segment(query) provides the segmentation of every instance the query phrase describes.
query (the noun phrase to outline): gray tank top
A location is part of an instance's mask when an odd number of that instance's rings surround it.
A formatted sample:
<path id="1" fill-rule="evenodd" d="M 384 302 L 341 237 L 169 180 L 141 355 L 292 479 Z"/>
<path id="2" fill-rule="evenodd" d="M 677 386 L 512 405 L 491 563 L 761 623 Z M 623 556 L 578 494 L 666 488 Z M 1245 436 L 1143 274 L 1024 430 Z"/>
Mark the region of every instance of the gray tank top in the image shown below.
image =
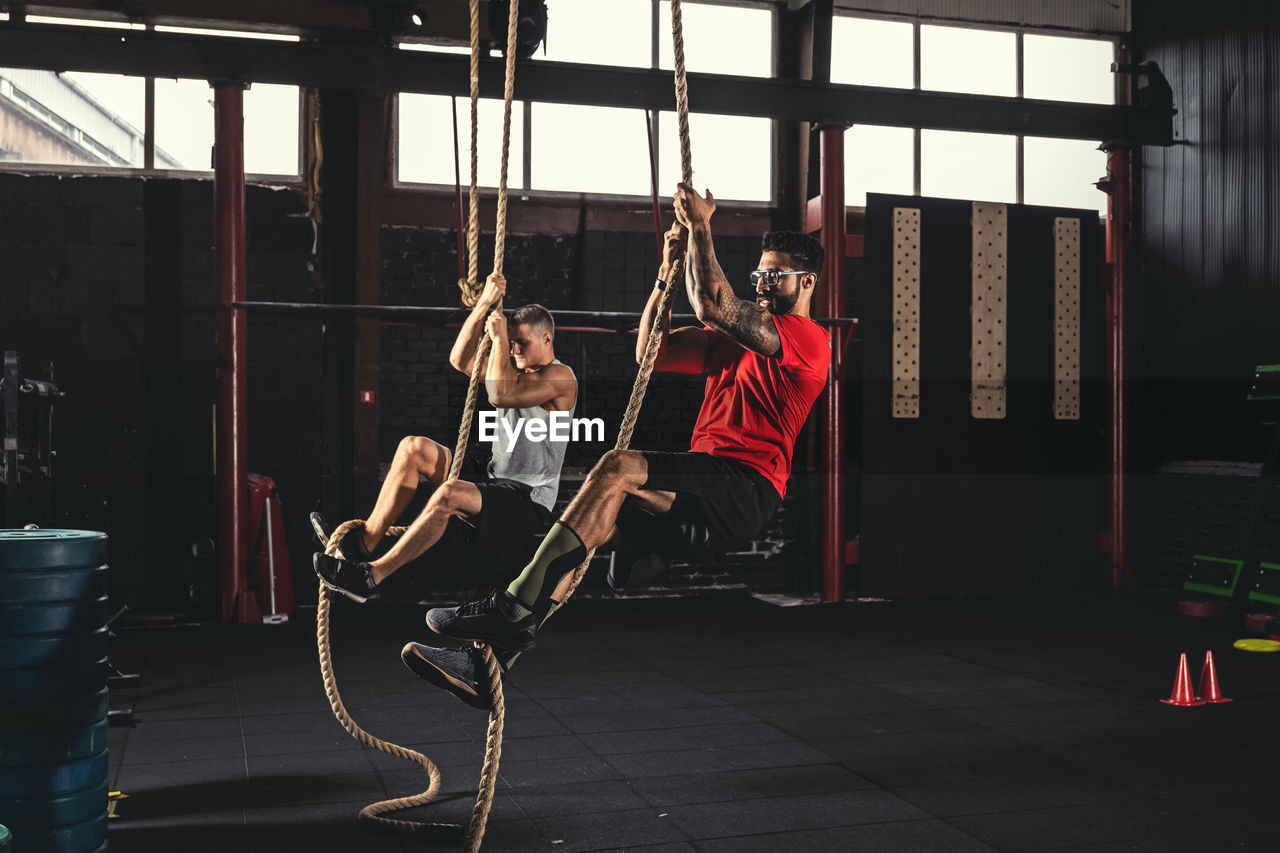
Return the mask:
<path id="1" fill-rule="evenodd" d="M 488 473 L 490 477 L 514 480 L 530 486 L 532 500 L 552 512 L 558 493 L 559 480 L 568 441 L 553 440 L 552 411 L 538 405 L 530 408 L 496 408 L 497 415 L 513 432 L 523 418 L 526 430 L 531 422 L 540 421 L 544 423 L 543 440 L 532 440 L 522 431 L 514 442 L 506 441 L 507 429 L 499 424 L 497 438 L 492 445 L 492 457 L 488 466 Z M 557 431 L 567 434 L 576 407 L 576 403 L 567 411 L 553 413 L 565 423 Z M 552 364 L 562 364 L 557 358 Z"/>

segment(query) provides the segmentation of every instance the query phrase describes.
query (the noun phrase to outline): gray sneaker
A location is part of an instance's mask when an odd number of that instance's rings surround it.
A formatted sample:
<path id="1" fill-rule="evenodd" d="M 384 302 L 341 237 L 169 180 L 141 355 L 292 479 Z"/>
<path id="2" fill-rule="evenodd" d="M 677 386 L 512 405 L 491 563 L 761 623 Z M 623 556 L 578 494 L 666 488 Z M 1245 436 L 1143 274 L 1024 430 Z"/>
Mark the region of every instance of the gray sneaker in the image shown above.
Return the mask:
<path id="1" fill-rule="evenodd" d="M 535 645 L 537 624 L 533 613 L 515 621 L 510 621 L 502 615 L 500 602 L 514 602 L 514 598 L 505 590 L 496 590 L 488 596 L 453 608 L 432 608 L 426 615 L 426 621 L 429 628 L 436 633 L 461 642 L 477 641 L 489 644 L 495 648 L 518 652 L 530 651 Z"/>
<path id="2" fill-rule="evenodd" d="M 411 641 L 402 648 L 401 657 L 407 668 L 420 678 L 447 691 L 461 701 L 475 708 L 486 711 L 490 710 L 492 704 L 487 675 L 480 650 L 471 645 L 460 648 L 438 648 Z"/>

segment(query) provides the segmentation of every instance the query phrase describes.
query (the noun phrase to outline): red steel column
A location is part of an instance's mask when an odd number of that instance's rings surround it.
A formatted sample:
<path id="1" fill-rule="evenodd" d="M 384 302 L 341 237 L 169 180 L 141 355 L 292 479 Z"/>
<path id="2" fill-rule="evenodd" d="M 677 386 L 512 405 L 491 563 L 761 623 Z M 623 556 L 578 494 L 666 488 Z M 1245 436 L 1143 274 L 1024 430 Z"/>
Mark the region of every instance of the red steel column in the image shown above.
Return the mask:
<path id="1" fill-rule="evenodd" d="M 1127 559 L 1126 529 L 1127 525 L 1127 439 L 1125 383 L 1126 379 L 1128 248 L 1131 213 L 1131 153 L 1127 148 L 1115 147 L 1108 150 L 1109 195 L 1106 228 L 1107 257 L 1112 275 L 1107 301 L 1109 406 L 1111 567 L 1110 586 L 1113 591 L 1130 589 L 1133 581 Z"/>
<path id="2" fill-rule="evenodd" d="M 246 319 L 243 309 L 233 309 L 230 303 L 246 299 L 245 192 L 243 157 L 243 84 L 215 84 L 214 202 L 215 206 L 215 275 L 217 283 L 218 312 L 216 326 L 217 372 L 216 467 L 219 514 L 218 542 L 222 621 L 246 620 L 247 574 L 246 570 L 248 545 L 246 537 L 248 500 L 246 446 Z"/>
<path id="3" fill-rule="evenodd" d="M 837 326 L 831 329 L 831 355 L 821 440 L 821 468 L 824 473 L 822 492 L 823 501 L 821 597 L 824 602 L 844 601 L 845 533 L 844 471 L 845 463 L 842 429 L 842 336 L 853 332 Z M 846 212 L 844 190 L 844 126 L 834 126 L 820 129 L 821 207 L 822 222 L 821 239 L 825 254 L 822 276 L 822 313 L 832 318 L 845 316 Z"/>

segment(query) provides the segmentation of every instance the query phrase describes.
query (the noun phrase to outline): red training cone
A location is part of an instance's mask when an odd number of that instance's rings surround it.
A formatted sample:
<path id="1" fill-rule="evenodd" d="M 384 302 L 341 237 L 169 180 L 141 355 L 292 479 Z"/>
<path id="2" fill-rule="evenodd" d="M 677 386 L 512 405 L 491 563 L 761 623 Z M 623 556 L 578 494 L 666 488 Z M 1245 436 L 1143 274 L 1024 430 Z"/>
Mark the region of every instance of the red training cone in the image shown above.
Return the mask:
<path id="1" fill-rule="evenodd" d="M 1197 698 L 1192 692 L 1187 657 L 1184 652 L 1181 656 L 1174 687 L 1170 698 L 1158 700 L 1163 703 L 1182 707 L 1197 706 L 1205 704 L 1204 700 Z"/>
<path id="2" fill-rule="evenodd" d="M 1200 678 L 1198 695 L 1205 703 L 1223 703 L 1232 701 L 1232 699 L 1223 697 L 1220 690 L 1213 658 L 1212 651 L 1207 651 Z"/>

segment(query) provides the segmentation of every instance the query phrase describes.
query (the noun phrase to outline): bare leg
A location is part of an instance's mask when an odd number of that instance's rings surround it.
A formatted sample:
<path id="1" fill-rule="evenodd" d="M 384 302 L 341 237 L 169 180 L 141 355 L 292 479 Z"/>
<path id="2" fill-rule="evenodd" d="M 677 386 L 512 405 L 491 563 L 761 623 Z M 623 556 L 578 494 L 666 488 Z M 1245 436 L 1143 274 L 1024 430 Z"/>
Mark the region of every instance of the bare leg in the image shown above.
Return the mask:
<path id="1" fill-rule="evenodd" d="M 455 516 L 474 517 L 480 513 L 482 506 L 481 492 L 472 482 L 454 480 L 438 487 L 423 510 L 387 553 L 370 564 L 374 581 L 379 583 L 401 567 L 424 553 L 439 541 L 450 519 Z"/>
<path id="2" fill-rule="evenodd" d="M 597 547 L 614 537 L 616 529 L 615 522 L 623 502 L 628 495 L 636 496 L 644 507 L 655 514 L 662 514 L 670 510 L 675 497 L 674 493 L 649 490 L 641 488 L 648 479 L 647 462 L 641 452 L 613 450 L 606 453 L 589 474 L 583 486 L 567 508 L 560 520 L 573 529 L 588 550 Z"/>
<path id="3" fill-rule="evenodd" d="M 615 522 L 624 500 L 630 495 L 637 499 L 642 507 L 658 516 L 670 510 L 675 498 L 675 493 L 640 488 L 648 479 L 647 462 L 641 452 L 613 450 L 605 454 L 589 474 L 583 486 L 567 508 L 560 520 L 575 532 L 588 550 L 619 541 L 620 534 Z M 573 577 L 571 572 L 561 577 L 550 598 L 557 602 L 563 601 Z"/>
<path id="4" fill-rule="evenodd" d="M 448 449 L 428 438 L 417 436 L 408 436 L 401 440 L 394 457 L 387 477 L 382 486 L 374 508 L 366 521 L 363 538 L 365 546 L 371 551 L 381 540 L 387 530 L 406 509 L 414 496 L 421 476 L 425 476 L 435 485 L 443 483 L 449 471 L 452 454 Z"/>

